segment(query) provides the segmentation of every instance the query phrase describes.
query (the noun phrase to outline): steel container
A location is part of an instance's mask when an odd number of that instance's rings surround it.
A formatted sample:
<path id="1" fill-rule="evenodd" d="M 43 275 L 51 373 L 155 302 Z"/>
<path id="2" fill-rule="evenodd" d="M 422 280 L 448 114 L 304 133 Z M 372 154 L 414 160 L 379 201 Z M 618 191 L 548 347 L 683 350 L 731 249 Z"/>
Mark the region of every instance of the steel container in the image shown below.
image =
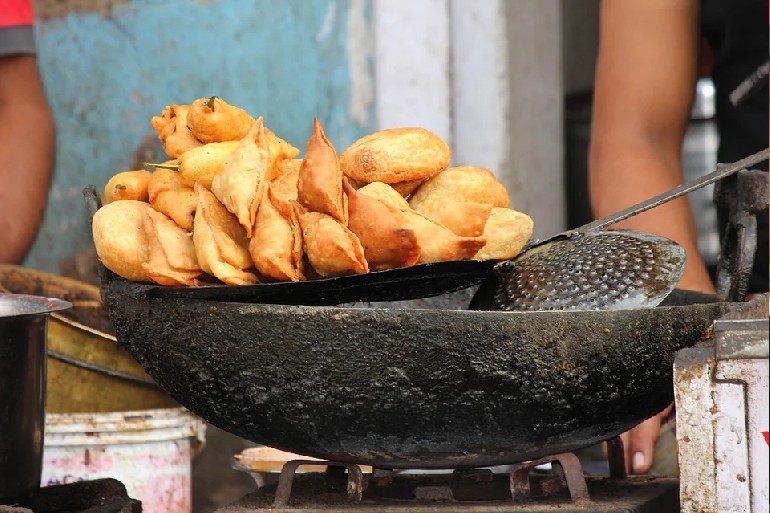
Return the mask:
<path id="1" fill-rule="evenodd" d="M 36 296 L 0 293 L 0 503 L 11 501 L 23 497 L 40 486 L 45 415 L 47 322 L 51 312 L 68 308 L 72 305 L 65 301 Z"/>

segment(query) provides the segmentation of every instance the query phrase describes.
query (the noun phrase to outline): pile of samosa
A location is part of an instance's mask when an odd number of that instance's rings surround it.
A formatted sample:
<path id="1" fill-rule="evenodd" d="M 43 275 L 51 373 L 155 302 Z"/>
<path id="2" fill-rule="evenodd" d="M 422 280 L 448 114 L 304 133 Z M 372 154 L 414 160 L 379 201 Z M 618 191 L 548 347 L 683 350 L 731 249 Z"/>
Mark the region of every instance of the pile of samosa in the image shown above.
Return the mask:
<path id="1" fill-rule="evenodd" d="M 268 281 L 296 281 L 364 273 L 438 261 L 508 259 L 517 255 L 531 236 L 533 223 L 529 216 L 509 208 L 508 192 L 488 169 L 470 166 L 449 167 L 451 152 L 445 141 L 422 127 L 380 130 L 355 142 L 339 156 L 316 118 L 303 158 L 299 150 L 273 133 L 257 118 L 217 97 L 199 99 L 188 105 L 172 105 L 150 120 L 170 160 L 143 169 L 118 173 L 105 185 L 103 205 L 93 217 L 93 236 L 97 254 L 107 268 L 126 279 L 169 286 L 191 286 L 221 282 L 230 285 L 245 285 Z"/>

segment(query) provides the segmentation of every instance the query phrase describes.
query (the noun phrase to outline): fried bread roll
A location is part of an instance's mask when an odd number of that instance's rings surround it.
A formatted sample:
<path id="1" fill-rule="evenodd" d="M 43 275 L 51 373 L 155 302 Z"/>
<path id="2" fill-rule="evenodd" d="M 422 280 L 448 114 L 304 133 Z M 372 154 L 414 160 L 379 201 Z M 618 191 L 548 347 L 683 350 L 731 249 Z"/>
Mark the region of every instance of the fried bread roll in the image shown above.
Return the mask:
<path id="1" fill-rule="evenodd" d="M 343 224 L 329 215 L 317 212 L 308 211 L 297 202 L 292 203 L 296 209 L 303 235 L 303 248 L 313 269 L 322 277 L 340 276 L 354 274 L 362 274 L 369 271 L 363 248 L 357 237 Z"/>
<path id="2" fill-rule="evenodd" d="M 141 265 L 154 282 L 166 286 L 194 286 L 198 284 L 197 279 L 202 273 L 198 263 L 194 245 L 191 234 L 183 230 L 172 220 L 163 214 L 152 209 L 145 211 L 145 228 L 149 243 L 149 260 Z"/>
<path id="3" fill-rule="evenodd" d="M 343 187 L 348 198 L 348 204 L 349 214 L 348 227 L 359 239 L 363 247 L 366 260 L 371 270 L 379 270 L 410 266 L 416 263 L 420 256 L 420 248 L 413 230 L 406 228 L 400 224 L 395 210 L 384 203 L 359 191 L 355 190 L 346 180 Z"/>
<path id="4" fill-rule="evenodd" d="M 308 210 L 326 214 L 343 223 L 347 223 L 347 209 L 346 198 L 342 190 L 342 175 L 336 151 L 325 135 L 317 117 L 314 121 L 314 131 L 308 141 L 305 156 L 300 167 L 298 179 L 298 202 Z"/>
<path id="5" fill-rule="evenodd" d="M 405 198 L 409 198 L 414 191 L 422 185 L 426 181 L 423 179 L 416 180 L 411 180 L 399 182 L 394 183 L 390 184 L 401 196 Z"/>
<path id="6" fill-rule="evenodd" d="M 148 185 L 151 175 L 149 171 L 142 169 L 141 170 L 125 171 L 118 173 L 110 178 L 105 187 L 103 201 L 104 204 L 110 203 L 117 200 L 134 200 L 148 202 Z"/>
<path id="7" fill-rule="evenodd" d="M 440 201 L 446 203 L 462 202 L 466 201 L 484 204 L 490 204 L 494 207 L 503 208 L 509 207 L 509 197 L 507 191 L 490 170 L 481 167 L 473 166 L 459 166 L 446 169 L 420 186 L 409 199 L 409 203 L 412 208 L 419 211 L 419 205 L 426 201 Z"/>
<path id="8" fill-rule="evenodd" d="M 235 214 L 238 220 L 245 230 L 247 237 L 251 237 L 259 205 L 263 196 L 270 164 L 270 148 L 261 116 L 254 123 L 249 131 L 240 142 L 238 146 L 223 162 L 221 172 L 212 179 L 211 190 L 216 197 L 231 213 Z"/>
<path id="9" fill-rule="evenodd" d="M 243 109 L 229 104 L 224 100 L 215 96 L 208 98 L 202 98 L 195 100 L 191 105 L 187 117 L 187 125 L 194 137 L 204 143 L 209 143 L 231 141 L 237 141 L 243 138 L 254 123 L 254 118 Z"/>
<path id="10" fill-rule="evenodd" d="M 159 168 L 152 173 L 148 186 L 148 199 L 153 208 L 169 217 L 180 227 L 189 232 L 193 229 L 194 214 L 197 202 L 193 188 L 184 184 L 177 171 Z"/>
<path id="11" fill-rule="evenodd" d="M 257 270 L 264 276 L 281 281 L 300 281 L 304 279 L 302 244 L 302 234 L 297 214 L 290 203 L 274 194 L 272 189 L 268 183 L 265 189 L 258 211 L 253 236 L 249 243 L 249 251 Z"/>
<path id="12" fill-rule="evenodd" d="M 433 195 L 427 200 L 420 202 L 415 210 L 429 218 L 445 226 L 460 236 L 473 237 L 482 236 L 486 224 L 494 207 L 490 204 L 478 203 L 467 201 L 453 202 L 449 203 Z"/>
<path id="13" fill-rule="evenodd" d="M 507 208 L 494 208 L 485 226 L 483 235 L 487 242 L 474 257 L 475 260 L 504 260 L 513 258 L 519 254 L 531 237 L 533 230 L 533 220 L 526 214 Z"/>
<path id="14" fill-rule="evenodd" d="M 92 234 L 97 255 L 107 269 L 128 280 L 144 282 L 153 282 L 152 278 L 147 274 L 142 264 L 148 261 L 150 253 L 149 248 L 149 242 L 145 229 L 145 214 L 153 208 L 145 202 L 133 200 L 118 200 L 103 206 L 97 210 L 92 219 Z"/>
<path id="15" fill-rule="evenodd" d="M 191 149 L 202 145 L 203 143 L 194 136 L 187 125 L 187 117 L 189 110 L 189 105 L 172 105 L 166 107 L 162 112 L 161 116 L 155 116 L 151 118 L 150 124 L 157 133 L 165 152 L 170 158 L 175 159 L 185 152 Z"/>
<path id="16" fill-rule="evenodd" d="M 195 184 L 197 203 L 194 223 L 193 236 L 197 259 L 202 270 L 214 276 L 229 285 L 242 285 L 255 284 L 259 281 L 256 275 L 243 270 L 251 268 L 253 264 L 248 249 L 248 241 L 245 231 L 234 216 L 221 204 L 213 194 L 200 184 Z"/>
<path id="17" fill-rule="evenodd" d="M 408 127 L 381 130 L 365 136 L 353 143 L 340 157 L 340 167 L 345 175 L 358 181 L 368 183 L 376 181 L 392 183 L 427 179 L 446 169 L 451 160 L 451 151 L 447 143 L 428 129 Z"/>

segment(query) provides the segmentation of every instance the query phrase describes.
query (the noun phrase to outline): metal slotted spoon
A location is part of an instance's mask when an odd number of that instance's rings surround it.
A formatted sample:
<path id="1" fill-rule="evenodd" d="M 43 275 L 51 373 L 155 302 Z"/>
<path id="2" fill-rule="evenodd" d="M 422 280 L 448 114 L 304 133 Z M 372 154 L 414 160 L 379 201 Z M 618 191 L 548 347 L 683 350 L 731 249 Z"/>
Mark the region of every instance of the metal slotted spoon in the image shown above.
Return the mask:
<path id="1" fill-rule="evenodd" d="M 503 310 L 616 310 L 655 307 L 675 288 L 683 273 L 686 261 L 685 250 L 673 241 L 653 234 L 628 230 L 605 230 L 608 226 L 678 198 L 767 159 L 769 154 L 767 149 L 625 209 L 572 230 L 528 245 L 517 258 L 497 265 L 492 277 L 476 293 L 470 308 L 489 308 Z"/>

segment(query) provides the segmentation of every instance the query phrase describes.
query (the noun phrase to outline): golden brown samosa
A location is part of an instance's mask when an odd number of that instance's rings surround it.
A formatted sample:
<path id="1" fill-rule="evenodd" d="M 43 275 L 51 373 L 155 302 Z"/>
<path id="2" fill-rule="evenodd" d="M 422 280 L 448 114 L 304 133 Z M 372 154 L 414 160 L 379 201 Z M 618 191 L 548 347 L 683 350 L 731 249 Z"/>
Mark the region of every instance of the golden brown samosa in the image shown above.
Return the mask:
<path id="1" fill-rule="evenodd" d="M 460 236 L 473 237 L 482 236 L 486 224 L 494 207 L 490 204 L 478 203 L 467 201 L 449 202 L 437 197 L 431 197 L 417 205 L 416 211 L 445 226 Z"/>
<path id="2" fill-rule="evenodd" d="M 182 182 L 178 172 L 167 169 L 157 169 L 152 173 L 148 186 L 148 199 L 153 208 L 169 217 L 180 227 L 187 231 L 192 231 L 194 215 L 197 204 L 194 189 L 186 185 Z"/>
<path id="3" fill-rule="evenodd" d="M 511 259 L 518 255 L 529 240 L 533 231 L 533 220 L 526 214 L 507 208 L 494 208 L 485 226 L 483 234 L 487 242 L 474 257 L 475 260 L 500 260 Z"/>
<path id="4" fill-rule="evenodd" d="M 382 182 L 372 182 L 357 190 L 361 193 L 377 199 L 399 210 L 411 210 L 408 201 L 402 196 L 391 186 Z"/>
<path id="5" fill-rule="evenodd" d="M 397 210 L 397 214 L 400 224 L 414 231 L 421 251 L 418 263 L 428 263 L 432 262 L 471 259 L 484 245 L 486 241 L 483 237 L 460 237 L 446 227 L 432 220 L 417 212 L 410 210 Z"/>
<path id="6" fill-rule="evenodd" d="M 270 168 L 267 177 L 271 180 L 277 178 L 283 170 L 282 161 L 295 159 L 300 152 L 300 150 L 276 135 L 269 129 L 265 127 L 271 156 L 270 163 Z"/>
<path id="7" fill-rule="evenodd" d="M 367 273 L 369 269 L 360 241 L 347 227 L 336 219 L 326 214 L 306 210 L 298 202 L 294 202 L 302 231 L 304 251 L 313 269 L 322 277 L 328 277 Z"/>
<path id="8" fill-rule="evenodd" d="M 371 270 L 379 270 L 410 266 L 418 261 L 420 254 L 420 248 L 413 230 L 406 228 L 399 223 L 399 219 L 394 209 L 374 198 L 355 190 L 346 180 L 344 186 L 348 199 L 348 210 L 349 214 L 348 227 L 359 239 L 364 250 L 364 255 Z"/>
<path id="9" fill-rule="evenodd" d="M 259 283 L 256 275 L 245 271 L 253 266 L 248 249 L 248 241 L 245 231 L 234 216 L 221 204 L 213 194 L 200 184 L 196 184 L 195 189 L 197 204 L 194 223 L 193 239 L 199 264 L 202 270 L 214 276 L 229 285 L 243 285 Z"/>
<path id="10" fill-rule="evenodd" d="M 148 170 L 143 170 L 122 171 L 111 177 L 105 187 L 103 201 L 104 205 L 117 200 L 134 200 L 148 202 L 148 184 L 151 174 Z"/>
<path id="11" fill-rule="evenodd" d="M 202 145 L 203 143 L 194 136 L 187 125 L 187 117 L 189 110 L 189 105 L 172 105 L 166 107 L 162 112 L 161 116 L 155 116 L 151 118 L 150 123 L 157 133 L 166 154 L 173 159 L 178 157 L 183 153 L 191 149 Z"/>
<path id="12" fill-rule="evenodd" d="M 256 268 L 262 275 L 278 281 L 300 281 L 304 279 L 302 244 L 302 235 L 297 214 L 290 203 L 273 194 L 272 188 L 267 185 L 258 210 L 253 235 L 249 244 L 249 250 Z"/>
<path id="13" fill-rule="evenodd" d="M 325 135 L 317 117 L 314 121 L 314 131 L 308 141 L 306 153 L 300 168 L 298 180 L 298 200 L 300 204 L 310 211 L 324 213 L 343 223 L 347 223 L 347 210 L 346 199 L 342 189 L 342 176 L 336 151 Z"/>
<path id="14" fill-rule="evenodd" d="M 280 162 L 279 166 L 280 170 L 279 175 L 270 182 L 273 193 L 285 201 L 290 202 L 297 199 L 298 191 L 297 193 L 299 171 L 303 159 L 285 159 Z"/>
<path id="15" fill-rule="evenodd" d="M 215 96 L 208 98 L 202 98 L 195 100 L 191 105 L 187 117 L 187 125 L 194 136 L 203 143 L 209 143 L 231 141 L 237 141 L 243 138 L 254 123 L 254 118 L 243 109 L 229 104 L 224 100 Z"/>
<path id="16" fill-rule="evenodd" d="M 151 209 L 145 212 L 145 229 L 149 243 L 149 260 L 141 265 L 155 283 L 166 286 L 194 286 L 198 284 L 197 278 L 202 274 L 197 258 L 191 234 L 183 230 L 172 220 L 160 212 Z"/>
<path id="17" fill-rule="evenodd" d="M 234 214 L 246 231 L 247 236 L 251 238 L 257 211 L 263 195 L 270 163 L 270 150 L 262 116 L 254 122 L 249 131 L 240 142 L 238 146 L 224 161 L 221 172 L 212 179 L 211 190 L 217 198 L 230 212 Z"/>

